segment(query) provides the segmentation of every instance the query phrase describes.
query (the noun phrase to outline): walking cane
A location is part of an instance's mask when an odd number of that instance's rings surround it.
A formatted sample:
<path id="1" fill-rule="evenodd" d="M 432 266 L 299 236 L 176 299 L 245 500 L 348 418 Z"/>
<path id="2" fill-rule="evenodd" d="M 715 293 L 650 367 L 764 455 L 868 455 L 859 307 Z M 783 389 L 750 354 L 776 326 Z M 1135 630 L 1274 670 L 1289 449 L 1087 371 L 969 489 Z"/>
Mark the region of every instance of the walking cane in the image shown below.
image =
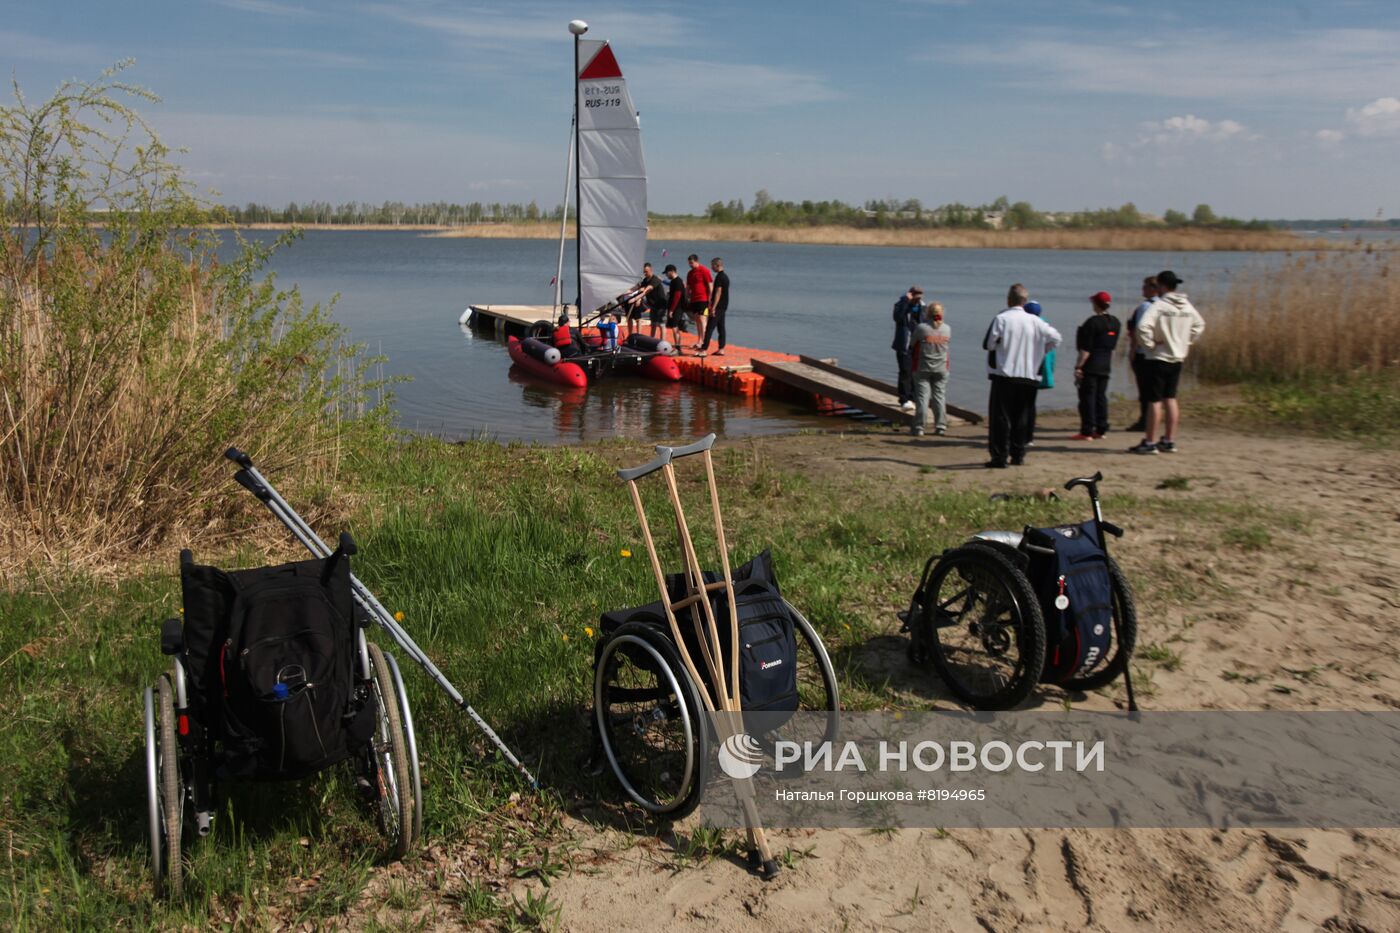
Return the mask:
<path id="1" fill-rule="evenodd" d="M 708 712 L 713 715 L 721 744 L 744 734 L 738 670 L 738 616 L 711 452 L 716 436 L 711 434 L 692 444 L 677 448 L 658 446 L 656 460 L 639 467 L 617 471 L 627 484 L 638 518 L 675 647 Z M 721 557 L 722 579 L 706 584 L 680 499 L 673 460 L 697 454 L 703 454 L 716 537 Z M 659 470 L 663 475 L 674 514 L 684 565 L 685 596 L 672 600 L 636 480 Z M 751 864 L 756 864 L 764 878 L 773 878 L 778 868 L 759 820 L 752 778 L 730 778 L 743 813 Z M 723 589 L 729 612 L 729 644 L 733 645 L 727 669 L 711 595 Z M 682 634 L 676 613 L 687 609 L 708 678 L 703 678 Z"/>

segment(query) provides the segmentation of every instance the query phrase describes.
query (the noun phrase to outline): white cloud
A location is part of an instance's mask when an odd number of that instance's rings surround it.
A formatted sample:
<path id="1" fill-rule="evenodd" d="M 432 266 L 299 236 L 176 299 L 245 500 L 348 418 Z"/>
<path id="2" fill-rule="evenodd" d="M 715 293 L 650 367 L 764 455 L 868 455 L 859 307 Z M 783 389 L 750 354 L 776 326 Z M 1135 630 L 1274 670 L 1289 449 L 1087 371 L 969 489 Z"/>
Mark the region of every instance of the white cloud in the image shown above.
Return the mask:
<path id="1" fill-rule="evenodd" d="M 277 2 L 273 0 L 214 0 L 218 5 L 243 12 L 247 12 L 273 16 L 304 16 L 311 15 L 309 10 L 303 7 Z"/>
<path id="2" fill-rule="evenodd" d="M 1105 142 L 1101 148 L 1101 156 L 1108 163 L 1133 163 L 1138 155 L 1155 157 L 1159 160 L 1179 161 L 1197 150 L 1208 151 L 1217 155 L 1226 147 L 1236 148 L 1241 144 L 1257 142 L 1262 138 L 1234 119 L 1213 121 L 1189 113 L 1140 124 L 1138 135 L 1129 142 Z"/>
<path id="3" fill-rule="evenodd" d="M 1346 118 L 1360 136 L 1367 137 L 1390 137 L 1400 135 L 1400 100 L 1395 97 L 1384 97 L 1375 100 L 1359 108 L 1348 108 Z"/>
<path id="4" fill-rule="evenodd" d="M 1169 33 L 1165 38 L 1101 37 L 1090 55 L 1081 36 L 1038 33 L 1011 38 L 993 47 L 958 47 L 931 52 L 927 58 L 998 68 L 1007 83 L 1019 87 L 1166 98 L 1238 101 L 1342 101 L 1364 99 L 1378 86 L 1400 86 L 1400 29 L 1327 29 L 1276 37 L 1222 35 L 1200 30 Z"/>
<path id="5" fill-rule="evenodd" d="M 842 95 L 821 76 L 762 65 L 727 63 L 719 66 L 713 61 L 668 58 L 663 61 L 641 63 L 635 69 L 639 97 L 643 88 L 647 99 L 674 102 L 686 109 L 710 112 L 757 112 L 785 106 L 818 103 L 839 99 Z M 639 100 L 639 107 L 645 120 L 645 109 Z"/>
<path id="6" fill-rule="evenodd" d="M 1188 144 L 1201 141 L 1222 142 L 1234 139 L 1247 139 L 1254 138 L 1247 133 L 1244 126 L 1237 121 L 1226 119 L 1214 123 L 1190 113 L 1183 116 L 1173 116 L 1159 122 L 1147 122 L 1142 125 L 1143 132 L 1136 145 L 1165 145 Z"/>
<path id="7" fill-rule="evenodd" d="M 430 32 L 459 44 L 475 47 L 507 48 L 552 43 L 564 48 L 569 39 L 566 20 L 555 8 L 519 3 L 499 7 L 423 6 L 408 7 L 383 3 L 361 5 L 360 10 Z M 588 18 L 594 29 L 587 36 L 638 47 L 679 45 L 693 32 L 694 22 L 686 18 L 659 11 L 596 10 Z"/>
<path id="8" fill-rule="evenodd" d="M 1335 129 L 1325 128 L 1317 131 L 1314 135 L 1317 140 L 1325 145 L 1334 145 L 1339 143 L 1345 139 L 1345 133 Z"/>

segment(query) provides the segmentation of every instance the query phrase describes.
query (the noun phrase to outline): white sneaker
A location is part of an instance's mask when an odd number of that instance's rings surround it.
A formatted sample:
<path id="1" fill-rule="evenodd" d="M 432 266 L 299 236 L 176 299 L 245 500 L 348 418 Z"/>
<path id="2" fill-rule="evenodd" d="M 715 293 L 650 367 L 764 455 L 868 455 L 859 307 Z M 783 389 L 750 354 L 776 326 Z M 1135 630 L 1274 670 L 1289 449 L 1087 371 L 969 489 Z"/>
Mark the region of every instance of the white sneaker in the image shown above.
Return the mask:
<path id="1" fill-rule="evenodd" d="M 914 412 L 916 409 L 916 404 L 912 401 L 905 401 L 901 406 L 902 410 L 909 412 Z"/>

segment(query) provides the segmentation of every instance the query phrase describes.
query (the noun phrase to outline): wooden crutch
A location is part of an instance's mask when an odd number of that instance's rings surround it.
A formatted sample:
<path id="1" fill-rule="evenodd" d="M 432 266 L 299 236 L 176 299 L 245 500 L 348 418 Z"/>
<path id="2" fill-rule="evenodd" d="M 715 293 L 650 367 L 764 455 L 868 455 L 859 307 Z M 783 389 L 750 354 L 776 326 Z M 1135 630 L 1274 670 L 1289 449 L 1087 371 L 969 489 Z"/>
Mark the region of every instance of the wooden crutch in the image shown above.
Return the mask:
<path id="1" fill-rule="evenodd" d="M 693 444 L 677 448 L 657 446 L 658 458 L 640 467 L 617 471 L 628 485 L 677 652 L 698 689 L 706 710 L 714 716 L 720 742 L 744 734 L 738 664 L 738 615 L 711 451 L 716 435 L 711 434 Z M 717 543 L 721 556 L 722 580 L 705 583 L 679 494 L 673 460 L 703 453 Z M 659 469 L 663 474 L 674 513 L 684 564 L 685 595 L 681 599 L 672 601 L 636 480 Z M 744 816 L 751 863 L 755 861 L 765 879 L 775 876 L 777 867 L 758 817 L 752 778 L 731 778 Z M 722 646 L 710 594 L 724 589 L 729 611 L 730 663 L 725 670 Z M 681 633 L 676 613 L 687 609 L 709 679 L 702 678 Z"/>

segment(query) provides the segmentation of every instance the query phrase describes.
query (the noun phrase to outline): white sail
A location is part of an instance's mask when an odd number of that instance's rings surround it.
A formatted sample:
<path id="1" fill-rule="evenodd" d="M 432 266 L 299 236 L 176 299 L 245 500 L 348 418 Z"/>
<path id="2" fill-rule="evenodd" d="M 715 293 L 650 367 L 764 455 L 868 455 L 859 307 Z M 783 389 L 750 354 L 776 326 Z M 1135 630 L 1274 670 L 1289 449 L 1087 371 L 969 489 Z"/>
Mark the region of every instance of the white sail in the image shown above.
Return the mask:
<path id="1" fill-rule="evenodd" d="M 624 292 L 639 279 L 645 252 L 647 232 L 646 176 L 638 115 L 632 103 L 623 75 L 606 40 L 581 40 L 579 52 L 578 98 L 579 262 L 581 281 L 581 313 L 588 314 Z"/>

